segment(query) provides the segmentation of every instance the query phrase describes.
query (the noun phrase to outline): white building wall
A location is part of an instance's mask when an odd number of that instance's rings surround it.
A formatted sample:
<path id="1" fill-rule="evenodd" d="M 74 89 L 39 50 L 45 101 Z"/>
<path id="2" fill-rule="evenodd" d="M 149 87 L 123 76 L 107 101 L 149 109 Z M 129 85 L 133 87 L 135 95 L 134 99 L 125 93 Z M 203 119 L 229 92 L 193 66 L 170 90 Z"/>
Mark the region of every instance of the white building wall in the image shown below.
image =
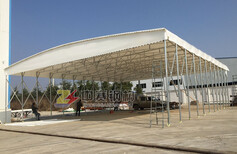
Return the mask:
<path id="1" fill-rule="evenodd" d="M 141 79 L 140 84 L 146 83 L 147 88 L 143 89 L 144 94 L 146 94 L 150 95 L 152 84 L 151 80 L 142 80 Z M 170 101 L 173 102 L 179 102 L 179 99 L 174 89 L 174 86 L 170 86 Z M 209 87 L 208 90 L 208 92 L 206 88 L 202 88 L 204 89 L 204 94 L 205 92 L 206 90 L 208 94 L 207 96 L 204 95 L 204 102 L 207 103 L 207 98 L 209 95 L 209 100 L 211 105 L 213 103 L 212 88 Z M 181 88 L 181 92 L 183 100 L 183 104 L 187 104 L 188 103 L 188 99 L 186 93 L 184 92 L 184 88 L 182 84 Z M 195 99 L 195 90 L 194 88 L 189 90 L 190 101 L 194 101 Z M 202 99 L 201 88 L 197 88 L 197 97 L 199 101 L 199 103 L 202 103 Z M 232 93 L 232 86 L 228 86 L 229 96 L 229 100 L 233 100 L 232 99 L 230 96 Z M 138 81 L 133 81 L 132 84 L 134 89 L 138 83 Z M 216 89 L 214 86 L 214 99 L 216 102 Z M 156 81 L 161 81 L 157 79 Z M 219 96 L 218 94 L 218 98 L 219 100 Z M 221 98 L 222 100 L 222 95 Z M 218 89 L 219 91 L 219 88 Z"/>
<path id="2" fill-rule="evenodd" d="M 228 82 L 231 83 L 232 81 L 232 75 L 237 75 L 237 68 L 236 70 L 237 62 L 237 57 L 231 57 L 227 58 L 217 58 L 218 60 L 228 66 L 229 70 L 230 70 L 228 73 Z M 142 80 L 141 79 L 140 84 L 146 83 L 146 88 L 143 89 L 143 92 L 148 94 L 151 92 L 152 84 L 152 80 L 150 79 L 148 80 Z M 175 89 L 173 85 L 171 85 L 170 87 L 169 85 L 170 93 L 170 98 L 171 102 L 173 101 L 178 102 L 178 98 L 175 92 Z M 190 89 L 189 93 L 190 95 L 190 101 L 191 101 L 195 100 L 195 96 L 194 91 L 196 89 Z M 200 90 L 202 89 L 198 88 L 197 87 L 198 91 L 197 96 L 200 103 L 202 102 L 202 96 Z M 209 97 L 210 103 L 213 103 L 213 99 L 211 91 L 211 88 L 209 88 Z M 183 100 L 183 103 L 186 104 L 187 102 L 187 98 L 186 94 L 182 91 Z M 230 96 L 231 94 L 232 96 L 232 88 L 231 84 L 228 88 L 229 94 L 229 100 L 233 100 L 232 99 Z M 190 75 L 191 80 L 189 80 L 189 85 L 194 85 L 194 76 L 192 75 Z M 183 84 L 181 85 L 181 89 L 183 90 L 186 85 L 184 76 L 183 78 Z M 200 85 L 200 76 L 197 72 L 197 84 Z M 132 81 L 133 85 L 133 89 L 138 83 L 138 81 Z M 214 82 L 214 79 L 212 75 L 212 80 L 210 80 L 214 83 L 217 82 L 217 78 Z M 216 100 L 216 95 L 214 90 L 214 100 Z M 210 75 L 211 74 L 207 73 L 207 77 L 210 78 Z M 161 79 L 156 79 L 156 83 L 158 81 L 161 81 Z M 177 78 L 178 77 L 173 77 L 173 80 L 176 80 Z M 206 83 L 206 81 L 204 79 L 204 86 Z M 205 79 L 205 74 L 204 72 L 203 76 Z M 176 86 L 176 90 L 178 88 L 177 84 Z M 205 98 L 205 102 L 207 100 L 206 96 Z M 165 83 L 165 79 L 163 84 L 164 85 Z M 204 91 L 206 90 L 204 87 Z M 219 95 L 218 98 L 219 100 Z M 210 82 L 209 80 L 208 82 Z M 221 97 L 222 99 L 222 96 Z"/>
<path id="3" fill-rule="evenodd" d="M 144 83 L 146 84 L 146 88 L 143 89 L 144 94 L 145 93 L 147 93 L 151 92 L 152 88 L 152 80 L 150 79 L 146 79 L 148 80 L 140 80 L 140 84 L 144 84 Z M 178 89 L 178 85 L 177 85 L 174 87 L 173 85 L 168 88 L 172 91 L 173 90 L 175 90 L 175 88 Z M 133 90 L 135 88 L 138 83 L 138 81 L 132 81 L 133 86 Z M 155 82 L 160 82 L 163 80 L 161 79 L 155 79 Z M 166 80 L 164 77 L 163 90 L 165 85 Z M 184 89 L 183 84 L 180 86 L 181 89 Z M 177 78 L 178 77 L 173 77 L 173 80 L 176 80 Z M 182 80 L 183 83 L 185 82 L 183 78 L 183 82 Z"/>
<path id="4" fill-rule="evenodd" d="M 9 20 L 9 9 L 10 3 L 9 5 L 9 0 L 0 0 L 0 121 L 3 122 L 10 122 L 9 111 L 7 112 L 9 113 L 5 114 L 5 103 L 7 98 L 8 100 L 8 87 L 5 82 L 6 80 L 6 76 L 4 71 L 4 67 L 5 68 L 9 66 Z M 7 115 L 7 119 L 6 120 L 5 115 Z"/>
<path id="5" fill-rule="evenodd" d="M 216 58 L 216 59 L 224 64 L 228 67 L 230 71 L 228 73 L 228 82 L 232 82 L 232 77 L 233 75 L 237 75 L 237 68 L 236 70 L 237 62 L 237 57 L 230 57 L 226 58 Z"/>

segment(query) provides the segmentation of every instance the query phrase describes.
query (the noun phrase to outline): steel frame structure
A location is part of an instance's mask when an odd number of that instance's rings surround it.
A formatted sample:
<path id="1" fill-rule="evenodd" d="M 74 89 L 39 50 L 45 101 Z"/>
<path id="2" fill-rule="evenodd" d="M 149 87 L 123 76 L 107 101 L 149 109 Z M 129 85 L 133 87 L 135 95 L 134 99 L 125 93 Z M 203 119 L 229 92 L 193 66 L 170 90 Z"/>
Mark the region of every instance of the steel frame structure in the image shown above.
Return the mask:
<path id="1" fill-rule="evenodd" d="M 165 29 L 157 29 L 159 30 L 136 32 L 139 33 L 147 33 L 159 31 L 162 31 L 162 38 L 157 41 L 126 48 L 112 52 L 106 52 L 103 54 L 60 63 L 28 71 L 14 73 L 13 68 L 21 65 L 21 62 L 10 67 L 6 69 L 6 72 L 10 72 L 9 75 L 21 75 L 22 100 L 16 99 L 21 103 L 23 111 L 24 104 L 27 100 L 23 101 L 23 86 L 28 87 L 24 83 L 24 76 L 32 76 L 36 78 L 36 82 L 37 94 L 34 100 L 38 106 L 40 102 L 38 92 L 40 84 L 38 80 L 41 77 L 49 77 L 50 99 L 44 94 L 49 101 L 52 115 L 52 104 L 56 98 L 52 98 L 51 94 L 52 90 L 52 78 L 68 79 L 73 80 L 73 86 L 76 80 L 84 80 L 99 81 L 122 82 L 140 80 L 153 78 L 152 73 L 154 73 L 152 65 L 154 61 L 159 61 L 163 64 L 160 70 L 157 74 L 163 74 L 158 77 L 163 79 L 164 74 L 164 91 L 167 104 L 167 125 L 170 126 L 170 80 L 177 76 L 178 88 L 174 87 L 179 100 L 179 122 L 182 122 L 182 117 L 181 104 L 183 101 L 180 80 L 185 76 L 186 85 L 184 87 L 188 102 L 188 116 L 191 120 L 191 106 L 190 98 L 196 102 L 196 108 L 197 116 L 200 116 L 199 109 L 198 89 L 200 91 L 202 97 L 201 102 L 204 116 L 205 114 L 205 102 L 204 97 L 206 97 L 209 113 L 211 110 L 209 96 L 209 89 L 211 89 L 213 107 L 214 111 L 223 108 L 229 104 L 229 97 L 227 87 L 227 74 L 228 68 L 212 59 L 205 54 L 198 50 L 176 36 L 172 34 Z M 101 39 L 109 39 L 110 36 L 102 38 L 94 39 L 78 42 L 80 43 L 97 41 Z M 111 36 L 111 39 L 122 36 L 134 35 L 137 33 L 133 33 L 129 34 L 123 34 L 116 36 Z M 190 95 L 190 88 L 194 89 L 195 100 Z M 67 45 L 63 45 L 54 49 L 56 50 L 63 48 Z M 26 61 L 37 57 L 37 55 L 26 59 Z M 8 101 L 6 97 L 5 105 L 8 106 Z M 11 88 L 13 92 L 13 97 L 17 93 Z M 208 79 L 208 76 L 215 79 L 214 80 Z M 194 82 L 192 82 L 191 75 L 193 76 Z M 32 89 L 27 99 L 31 96 Z M 9 83 L 6 79 L 6 84 L 10 84 Z M 68 45 L 76 45 L 73 43 Z M 176 70 L 174 65 L 176 62 Z"/>

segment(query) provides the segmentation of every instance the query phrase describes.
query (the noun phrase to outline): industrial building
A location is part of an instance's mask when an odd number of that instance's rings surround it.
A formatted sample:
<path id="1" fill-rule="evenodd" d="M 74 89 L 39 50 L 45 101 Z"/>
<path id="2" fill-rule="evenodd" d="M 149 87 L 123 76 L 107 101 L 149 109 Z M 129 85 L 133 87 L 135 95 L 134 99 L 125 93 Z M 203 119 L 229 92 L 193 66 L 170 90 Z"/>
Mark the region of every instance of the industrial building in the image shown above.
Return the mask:
<path id="1" fill-rule="evenodd" d="M 237 62 L 237 57 L 224 57 L 220 58 L 216 58 L 216 59 L 224 64 L 229 68 L 227 82 L 229 94 L 229 99 L 231 100 L 234 98 L 230 96 L 232 95 L 236 95 L 237 75 L 237 68 L 236 70 Z M 140 87 L 142 88 L 143 94 L 148 95 L 148 96 L 155 92 L 154 89 L 160 89 L 164 88 L 165 84 L 164 86 L 163 80 L 165 83 L 165 79 L 156 78 L 154 82 L 152 79 L 143 80 L 139 81 L 132 81 L 133 87 L 133 89 L 139 85 L 140 82 Z M 177 80 L 177 76 L 175 76 L 169 81 L 170 85 L 171 101 L 178 102 L 178 97 L 176 92 L 176 88 L 178 84 Z M 186 84 L 184 78 L 184 76 L 183 75 L 180 79 L 180 89 L 185 90 L 185 87 L 184 87 Z M 186 99 L 184 99 L 183 100 L 182 104 L 186 104 L 188 103 Z M 194 89 L 194 85 L 190 85 L 190 89 Z M 201 86 L 202 85 L 197 85 L 197 86 L 200 91 Z M 183 98 L 185 98 L 185 93 L 183 93 L 182 92 Z M 201 96 L 201 93 L 198 93 L 200 99 Z M 173 83 L 175 84 L 172 84 L 172 80 L 173 78 Z M 193 80 L 194 80 L 194 78 L 190 79 Z M 206 103 L 206 99 L 205 97 L 205 101 Z M 199 80 L 201 79 L 199 78 L 198 78 Z"/>

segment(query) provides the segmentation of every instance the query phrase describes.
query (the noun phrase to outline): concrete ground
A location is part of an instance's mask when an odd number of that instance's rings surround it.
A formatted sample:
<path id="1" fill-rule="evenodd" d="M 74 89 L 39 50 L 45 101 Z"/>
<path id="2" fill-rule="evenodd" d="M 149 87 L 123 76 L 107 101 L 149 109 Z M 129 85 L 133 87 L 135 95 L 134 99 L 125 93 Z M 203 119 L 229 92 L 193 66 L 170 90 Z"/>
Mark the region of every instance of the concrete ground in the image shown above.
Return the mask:
<path id="1" fill-rule="evenodd" d="M 151 114 L 152 126 L 150 129 L 150 115 L 148 110 L 140 111 L 119 111 L 112 114 L 108 112 L 101 112 L 83 113 L 79 118 L 69 114 L 63 116 L 57 115 L 52 118 L 65 119 L 81 119 L 75 121 L 58 123 L 47 125 L 42 125 L 27 127 L 20 126 L 0 125 L 0 153 L 57 153 L 64 153 L 68 152 L 73 153 L 182 153 L 190 151 L 193 152 L 236 153 L 237 153 L 237 107 L 223 109 L 223 106 L 220 111 L 213 112 L 213 106 L 211 106 L 211 113 L 208 112 L 208 106 L 205 107 L 206 116 L 203 112 L 202 106 L 199 106 L 199 118 L 197 115 L 196 106 L 192 106 L 191 111 L 191 120 L 189 120 L 187 106 L 182 106 L 182 122 L 179 122 L 179 110 L 171 110 L 171 126 L 164 125 L 166 128 L 162 128 L 162 114 L 158 111 L 158 126 L 156 123 L 155 113 Z M 43 121 L 51 117 L 42 117 Z M 167 118 L 166 112 L 163 117 Z M 164 122 L 166 125 L 167 121 L 165 118 Z"/>

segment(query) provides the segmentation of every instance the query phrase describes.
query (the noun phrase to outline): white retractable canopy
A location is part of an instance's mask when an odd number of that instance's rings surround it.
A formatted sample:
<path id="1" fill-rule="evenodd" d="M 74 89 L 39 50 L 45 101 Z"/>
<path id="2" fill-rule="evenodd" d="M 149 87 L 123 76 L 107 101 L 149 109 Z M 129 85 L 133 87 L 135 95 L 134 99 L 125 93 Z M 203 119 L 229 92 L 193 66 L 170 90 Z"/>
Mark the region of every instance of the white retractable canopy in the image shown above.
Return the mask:
<path id="1" fill-rule="evenodd" d="M 110 81 L 129 81 L 147 79 L 151 79 L 152 69 L 152 64 L 157 61 L 164 62 L 164 40 L 166 40 L 166 45 L 169 65 L 171 65 L 175 52 L 175 44 L 178 44 L 178 52 L 181 64 L 184 56 L 184 50 L 186 49 L 188 53 L 187 57 L 191 57 L 193 53 L 197 57 L 227 71 L 229 70 L 225 65 L 191 45 L 174 34 L 164 28 L 156 29 L 118 34 L 94 38 L 65 44 L 43 51 L 13 64 L 5 69 L 6 74 L 11 75 L 20 75 L 24 72 L 24 76 L 36 76 L 37 73 L 40 73 L 40 77 L 49 77 L 50 73 L 54 78 L 75 79 L 80 80 L 82 79 L 87 80 Z M 188 59 L 188 64 L 192 66 L 192 61 Z M 176 75 L 175 71 L 172 75 Z"/>

